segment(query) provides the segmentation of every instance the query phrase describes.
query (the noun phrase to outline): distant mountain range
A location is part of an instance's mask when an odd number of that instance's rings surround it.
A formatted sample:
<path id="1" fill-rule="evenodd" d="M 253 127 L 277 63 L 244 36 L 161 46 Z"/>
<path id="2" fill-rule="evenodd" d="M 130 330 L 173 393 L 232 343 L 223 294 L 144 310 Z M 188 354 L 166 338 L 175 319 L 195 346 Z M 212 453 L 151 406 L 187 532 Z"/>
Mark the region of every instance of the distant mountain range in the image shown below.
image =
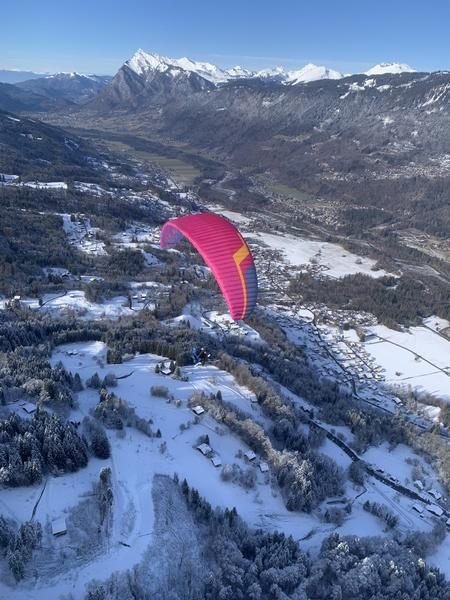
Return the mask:
<path id="1" fill-rule="evenodd" d="M 345 77 L 342 73 L 324 66 L 309 64 L 298 70 L 286 70 L 282 67 L 254 71 L 237 66 L 229 69 L 222 69 L 212 64 L 205 62 L 200 62 L 187 58 L 174 59 L 156 54 L 152 54 L 140 49 L 121 68 L 127 67 L 139 76 L 144 76 L 151 72 L 170 73 L 174 76 L 181 71 L 192 73 L 201 77 L 216 85 L 239 79 L 255 79 L 268 80 L 288 84 L 296 84 L 325 79 L 339 79 Z M 367 72 L 368 75 L 375 74 L 415 72 L 409 65 L 395 63 L 383 63 L 375 66 Z"/>
<path id="2" fill-rule="evenodd" d="M 123 64 L 114 78 L 106 75 L 88 75 L 76 72 L 66 73 L 37 73 L 32 71 L 0 70 L 0 83 L 16 84 L 22 89 L 54 100 L 61 99 L 77 104 L 83 104 L 96 97 L 114 79 L 113 91 L 103 98 L 106 104 L 116 106 L 121 103 L 131 101 L 132 106 L 136 105 L 135 98 L 140 95 L 146 96 L 150 87 L 152 95 L 165 94 L 169 91 L 183 93 L 212 89 L 217 86 L 235 81 L 250 80 L 287 85 L 294 85 L 327 79 L 342 79 L 345 75 L 328 67 L 308 64 L 298 70 L 286 70 L 282 67 L 254 71 L 238 66 L 227 69 L 222 69 L 210 63 L 196 61 L 186 57 L 176 59 L 149 53 L 139 49 L 132 57 Z M 375 65 L 366 75 L 413 72 L 412 68 L 407 65 L 395 63 Z M 12 110 L 22 110 L 21 104 L 17 107 L 1 104 L 1 108 Z M 55 108 L 50 104 L 49 109 Z M 107 100 L 109 94 L 112 98 Z"/>
<path id="3" fill-rule="evenodd" d="M 41 78 L 49 74 L 47 73 L 39 73 L 31 71 L 25 70 L 25 71 L 14 69 L 16 70 L 0 69 L 0 83 L 7 83 L 14 84 L 31 79 Z"/>
<path id="4" fill-rule="evenodd" d="M 27 89 L 22 89 L 17 83 L 16 85 L 4 83 L 0 83 L 0 110 L 16 112 L 43 112 L 56 111 L 62 109 L 68 108 L 74 104 L 64 98 L 51 97 L 40 94 Z"/>
<path id="5" fill-rule="evenodd" d="M 76 103 L 82 103 L 90 99 L 96 95 L 111 81 L 112 77 L 108 76 L 87 75 L 74 72 L 69 73 L 58 73 L 39 78 L 31 79 L 17 84 L 20 88 L 55 99 L 60 98 Z"/>

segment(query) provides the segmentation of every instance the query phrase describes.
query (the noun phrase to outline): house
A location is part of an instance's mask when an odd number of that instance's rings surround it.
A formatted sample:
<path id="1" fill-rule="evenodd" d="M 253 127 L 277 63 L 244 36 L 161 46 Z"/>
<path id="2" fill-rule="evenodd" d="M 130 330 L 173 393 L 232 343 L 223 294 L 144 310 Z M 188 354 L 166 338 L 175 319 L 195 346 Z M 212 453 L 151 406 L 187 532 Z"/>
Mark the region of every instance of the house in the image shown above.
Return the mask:
<path id="1" fill-rule="evenodd" d="M 64 517 L 60 517 L 52 521 L 51 527 L 52 525 L 52 533 L 54 537 L 59 537 L 66 534 L 67 530 L 66 521 Z"/>
<path id="2" fill-rule="evenodd" d="M 204 408 L 202 406 L 198 405 L 197 405 L 193 407 L 192 410 L 197 416 L 199 416 L 205 412 Z"/>
<path id="3" fill-rule="evenodd" d="M 444 512 L 442 508 L 440 506 L 433 504 L 429 505 L 426 506 L 427 510 L 433 514 L 434 514 L 439 517 L 442 516 L 443 512 Z"/>
<path id="4" fill-rule="evenodd" d="M 33 404 L 29 402 L 27 402 L 22 405 L 22 409 L 28 414 L 31 414 L 35 412 L 36 410 L 36 405 Z"/>
<path id="5" fill-rule="evenodd" d="M 424 507 L 418 504 L 413 504 L 411 508 L 420 514 L 422 514 L 424 511 Z"/>
<path id="6" fill-rule="evenodd" d="M 265 462 L 260 462 L 259 467 L 261 472 L 264 473 L 268 472 L 269 470 L 269 465 Z"/>
<path id="7" fill-rule="evenodd" d="M 433 496 L 436 500 L 440 500 L 442 498 L 442 494 L 440 492 L 433 488 L 430 488 L 428 491 L 429 494 Z"/>
<path id="8" fill-rule="evenodd" d="M 256 454 L 251 450 L 248 450 L 248 451 L 244 453 L 244 455 L 247 459 L 248 461 L 252 461 L 256 458 Z"/>
<path id="9" fill-rule="evenodd" d="M 415 487 L 421 491 L 423 491 L 424 487 L 423 482 L 419 480 L 415 480 L 413 483 Z"/>
<path id="10" fill-rule="evenodd" d="M 215 467 L 220 467 L 222 464 L 222 462 L 219 456 L 217 455 L 215 455 L 211 457 L 211 461 Z"/>
<path id="11" fill-rule="evenodd" d="M 198 446 L 197 445 L 197 450 L 198 450 L 205 456 L 206 456 L 210 453 L 212 453 L 212 449 L 208 444 L 204 443 L 203 443 Z"/>

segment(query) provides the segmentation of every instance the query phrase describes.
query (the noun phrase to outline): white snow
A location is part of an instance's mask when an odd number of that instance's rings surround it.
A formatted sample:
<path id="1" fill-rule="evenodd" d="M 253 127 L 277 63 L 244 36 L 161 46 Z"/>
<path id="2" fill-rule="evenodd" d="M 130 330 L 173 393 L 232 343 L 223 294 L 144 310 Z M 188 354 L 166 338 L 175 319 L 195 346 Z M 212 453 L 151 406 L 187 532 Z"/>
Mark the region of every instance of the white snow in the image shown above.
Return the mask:
<path id="1" fill-rule="evenodd" d="M 405 331 L 394 331 L 382 325 L 378 325 L 370 328 L 379 338 L 374 341 L 369 341 L 364 344 L 365 351 L 375 358 L 376 362 L 385 370 L 386 382 L 427 392 L 450 401 L 450 342 L 431 330 L 421 326 L 411 327 Z"/>
<path id="2" fill-rule="evenodd" d="M 97 255 L 98 256 L 107 254 L 105 248 L 104 242 L 98 239 L 96 235 L 100 232 L 99 228 L 92 227 L 88 218 L 78 215 L 72 221 L 72 216 L 69 214 L 62 214 L 64 231 L 65 231 L 71 244 L 87 254 Z"/>
<path id="3" fill-rule="evenodd" d="M 0 173 L 0 185 L 7 184 L 9 184 L 19 179 L 19 175 Z"/>
<path id="4" fill-rule="evenodd" d="M 299 83 L 305 83 L 318 80 L 329 79 L 339 79 L 343 77 L 343 75 L 337 71 L 328 68 L 324 66 L 319 66 L 309 63 L 299 70 L 293 71 L 289 71 L 286 82 L 295 85 Z"/>
<path id="5" fill-rule="evenodd" d="M 67 183 L 63 182 L 41 182 L 38 181 L 34 182 L 27 182 L 23 183 L 23 185 L 29 187 L 39 189 L 46 189 L 50 190 L 55 189 L 68 189 L 68 187 Z"/>
<path id="6" fill-rule="evenodd" d="M 296 266 L 301 266 L 313 263 L 321 270 L 322 274 L 330 277 L 337 278 L 350 274 L 362 273 L 377 278 L 386 275 L 385 271 L 381 269 L 375 270 L 375 261 L 367 257 L 360 257 L 348 251 L 336 244 L 325 242 L 310 240 L 288 234 L 273 234 L 264 232 L 247 234 L 248 240 L 252 238 L 262 242 L 272 248 L 282 251 L 286 262 Z"/>
<path id="7" fill-rule="evenodd" d="M 382 63 L 374 66 L 364 74 L 371 76 L 372 75 L 395 74 L 406 73 L 410 73 L 415 72 L 415 69 L 406 64 L 402 63 Z"/>

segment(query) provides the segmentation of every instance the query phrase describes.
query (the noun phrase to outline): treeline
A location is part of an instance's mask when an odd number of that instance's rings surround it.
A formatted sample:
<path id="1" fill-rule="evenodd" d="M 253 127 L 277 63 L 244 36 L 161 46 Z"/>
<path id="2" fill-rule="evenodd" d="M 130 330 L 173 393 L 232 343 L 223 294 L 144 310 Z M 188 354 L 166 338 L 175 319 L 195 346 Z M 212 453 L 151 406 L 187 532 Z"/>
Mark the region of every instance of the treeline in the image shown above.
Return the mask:
<path id="1" fill-rule="evenodd" d="M 283 495 L 286 507 L 289 511 L 299 511 L 310 512 L 322 501 L 327 497 L 339 495 L 343 492 L 344 474 L 334 461 L 328 457 L 307 447 L 301 453 L 298 444 L 295 451 L 284 450 L 280 451 L 273 446 L 269 437 L 262 427 L 232 405 L 223 401 L 216 395 L 207 396 L 203 393 L 194 393 L 189 402 L 190 406 L 201 405 L 217 421 L 224 424 L 243 441 L 256 453 L 263 457 L 271 466 Z"/>
<path id="2" fill-rule="evenodd" d="M 431 551 L 442 538 L 441 534 L 408 534 L 403 544 L 385 538 L 332 535 L 325 539 L 313 562 L 297 542 L 281 533 L 273 533 L 252 529 L 241 519 L 235 508 L 214 508 L 185 480 L 181 482 L 174 476 L 176 487 L 167 489 L 166 493 L 181 495 L 194 519 L 194 524 L 201 533 L 202 554 L 207 562 L 200 570 L 201 578 L 190 582 L 183 563 L 182 582 L 174 576 L 159 585 L 160 596 L 172 600 L 289 600 L 349 600 L 450 599 L 450 585 L 438 570 L 427 565 L 423 559 L 425 551 Z M 129 600 L 146 597 L 146 591 L 155 576 L 140 565 L 132 572 L 116 574 L 103 583 L 92 584 L 84 600 Z"/>
<path id="3" fill-rule="evenodd" d="M 17 582 L 24 578 L 26 565 L 31 561 L 33 552 L 36 548 L 40 547 L 42 539 L 42 528 L 39 522 L 28 521 L 23 523 L 18 530 L 14 522 L 5 519 L 2 514 L 0 517 L 0 553 L 6 560 L 9 568 Z"/>
<path id="4" fill-rule="evenodd" d="M 11 352 L 0 352 L 0 402 L 4 403 L 9 399 L 14 400 L 19 394 L 34 398 L 37 403 L 50 404 L 61 409 L 66 409 L 73 406 L 73 399 L 72 392 L 82 390 L 82 384 L 79 374 L 72 375 L 66 371 L 61 362 L 52 368 L 48 361 L 49 356 L 47 347 L 20 347 Z"/>
<path id="5" fill-rule="evenodd" d="M 260 365 L 280 384 L 307 401 L 319 410 L 319 414 L 325 421 L 335 425 L 347 425 L 355 436 L 352 445 L 356 451 L 362 452 L 371 446 L 385 440 L 395 445 L 405 440 L 402 424 L 397 419 L 363 405 L 352 397 L 350 391 L 346 390 L 336 381 L 319 377 L 315 365 L 309 359 L 302 349 L 294 347 L 286 340 L 277 340 L 277 344 L 258 347 L 229 337 L 223 343 L 224 348 L 229 356 L 220 364 L 235 377 L 243 385 L 248 385 L 252 390 L 252 376 L 249 365 Z M 265 382 L 261 376 L 255 376 L 255 381 Z M 253 325 L 258 331 L 258 323 L 255 317 Z M 274 323 L 272 328 L 278 327 Z M 258 387 L 263 384 L 257 383 Z"/>
<path id="6" fill-rule="evenodd" d="M 347 275 L 338 279 L 324 277 L 319 279 L 308 273 L 299 273 L 289 284 L 290 293 L 299 295 L 304 303 L 317 302 L 325 304 L 330 307 L 371 313 L 376 316 L 378 320 L 387 326 L 396 329 L 399 324 L 408 325 L 413 325 L 421 323 L 422 319 L 433 314 L 450 319 L 450 305 L 448 301 L 448 286 L 443 286 L 431 279 L 427 279 L 427 285 L 406 276 L 398 278 L 388 277 L 375 278 L 362 274 Z"/>
<path id="7" fill-rule="evenodd" d="M 137 415 L 134 408 L 130 407 L 126 401 L 104 388 L 99 390 L 99 400 L 93 411 L 95 418 L 107 428 L 112 429 L 123 430 L 125 426 L 133 427 L 150 437 L 161 437 L 161 433 L 159 429 L 154 433 L 152 427 L 153 421 L 142 418 Z"/>
<path id="8" fill-rule="evenodd" d="M 55 414 L 50 414 L 38 408 L 31 419 L 23 419 L 14 413 L 7 419 L 0 420 L 0 484 L 13 487 L 32 484 L 40 482 L 46 473 L 72 472 L 86 466 L 88 462 L 88 456 L 86 444 L 78 434 L 73 424 L 64 421 Z"/>
<path id="9" fill-rule="evenodd" d="M 10 297 L 19 290 L 27 288 L 32 292 L 37 290 L 32 287 L 40 281 L 47 281 L 42 268 L 47 267 L 61 267 L 67 269 L 75 274 L 82 273 L 90 262 L 68 243 L 63 227 L 63 221 L 61 216 L 53 214 L 42 215 L 35 208 L 24 211 L 13 208 L 2 206 L 2 217 L 0 221 L 0 253 L 2 257 L 0 264 L 0 292 Z"/>
<path id="10" fill-rule="evenodd" d="M 396 515 L 385 506 L 375 502 L 371 502 L 368 500 L 366 500 L 363 505 L 363 509 L 368 512 L 376 516 L 386 522 L 387 526 L 392 529 L 397 526 L 399 520 L 397 515 Z"/>

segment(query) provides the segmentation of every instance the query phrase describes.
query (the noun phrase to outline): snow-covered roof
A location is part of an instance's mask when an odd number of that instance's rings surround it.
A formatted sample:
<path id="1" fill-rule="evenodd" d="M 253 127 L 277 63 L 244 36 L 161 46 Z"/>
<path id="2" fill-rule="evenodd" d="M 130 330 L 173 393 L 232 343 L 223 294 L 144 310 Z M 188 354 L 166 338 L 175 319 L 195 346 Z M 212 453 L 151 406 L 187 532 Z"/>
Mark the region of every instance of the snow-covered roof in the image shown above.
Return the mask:
<path id="1" fill-rule="evenodd" d="M 254 460 L 256 458 L 256 454 L 251 450 L 248 450 L 248 451 L 244 453 L 244 456 L 250 461 Z"/>
<path id="2" fill-rule="evenodd" d="M 420 514 L 422 514 L 424 511 L 424 507 L 418 504 L 413 504 L 412 507 L 412 509 L 416 511 Z"/>
<path id="3" fill-rule="evenodd" d="M 36 405 L 33 404 L 29 402 L 26 402 L 26 403 L 22 405 L 22 409 L 29 414 L 30 414 L 36 411 Z"/>
<path id="4" fill-rule="evenodd" d="M 428 491 L 429 494 L 433 496 L 436 500 L 438 500 L 442 498 L 442 494 L 440 492 L 433 488 L 430 488 Z"/>
<path id="5" fill-rule="evenodd" d="M 438 516 L 442 516 L 443 512 L 444 512 L 442 508 L 440 506 L 433 504 L 427 506 L 427 510 L 432 513 Z"/>
<path id="6" fill-rule="evenodd" d="M 211 457 L 211 461 L 215 467 L 218 467 L 222 465 L 222 463 L 221 458 L 217 455 L 213 455 L 215 456 Z"/>
<path id="7" fill-rule="evenodd" d="M 196 415 L 200 415 L 204 413 L 205 411 L 203 407 L 199 405 L 197 405 L 193 407 L 192 410 Z"/>
<path id="8" fill-rule="evenodd" d="M 261 462 L 259 465 L 260 470 L 264 473 L 269 471 L 269 465 L 265 462 Z"/>
<path id="9" fill-rule="evenodd" d="M 65 517 L 60 517 L 52 521 L 51 527 L 52 525 L 52 534 L 55 536 L 63 535 L 66 534 L 67 530 L 66 521 Z"/>
<path id="10" fill-rule="evenodd" d="M 206 455 L 212 452 L 212 448 L 207 444 L 205 443 L 203 443 L 196 447 L 203 455 Z"/>

